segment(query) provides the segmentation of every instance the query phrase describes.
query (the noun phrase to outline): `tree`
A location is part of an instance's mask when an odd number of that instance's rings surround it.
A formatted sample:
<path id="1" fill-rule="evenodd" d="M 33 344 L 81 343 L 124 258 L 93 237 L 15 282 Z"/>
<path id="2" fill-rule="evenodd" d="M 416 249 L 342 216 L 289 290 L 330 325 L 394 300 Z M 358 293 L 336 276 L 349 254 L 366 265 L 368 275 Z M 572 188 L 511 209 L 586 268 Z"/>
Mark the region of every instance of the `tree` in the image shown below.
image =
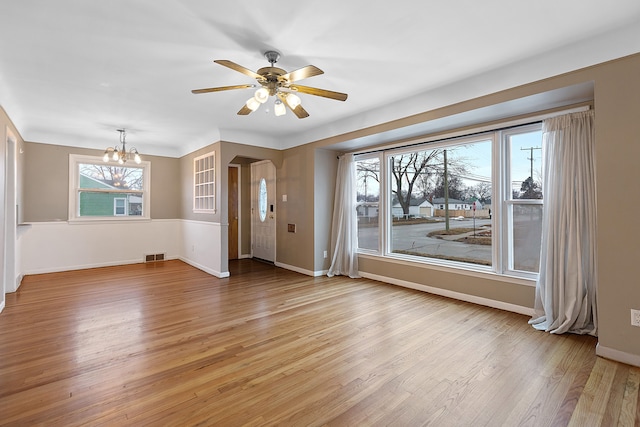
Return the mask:
<path id="1" fill-rule="evenodd" d="M 521 186 L 520 193 L 520 199 L 542 199 L 543 197 L 542 192 L 538 183 L 534 181 L 532 177 L 528 177 L 527 179 L 523 181 Z"/>
<path id="2" fill-rule="evenodd" d="M 452 199 L 465 200 L 467 191 L 467 189 L 464 185 L 463 181 L 458 176 L 449 174 L 448 181 L 448 197 Z M 444 174 L 438 175 L 434 191 L 433 196 L 437 198 L 443 198 L 445 194 L 444 185 Z"/>
<path id="3" fill-rule="evenodd" d="M 117 188 L 121 188 L 125 190 L 143 190 L 143 174 L 141 168 L 131 168 L 122 166 L 118 166 L 91 164 L 80 164 L 80 173 L 100 181 Z"/>
<path id="4" fill-rule="evenodd" d="M 380 173 L 379 164 L 378 158 L 366 160 L 356 162 L 356 166 L 357 180 L 363 183 L 358 185 L 357 200 L 359 202 L 375 202 L 379 201 L 379 190 L 380 182 L 379 171 Z M 372 183 L 374 188 L 372 189 L 369 183 Z"/>
<path id="5" fill-rule="evenodd" d="M 492 192 L 491 184 L 486 182 L 480 182 L 474 186 L 469 188 L 469 198 L 474 198 L 484 204 L 491 200 L 491 190 Z"/>
<path id="6" fill-rule="evenodd" d="M 392 177 L 393 181 L 392 192 L 397 199 L 405 215 L 409 215 L 409 209 L 414 187 L 419 180 L 423 181 L 428 179 L 435 171 L 433 170 L 442 166 L 442 160 L 441 158 L 442 150 L 436 149 L 437 150 L 413 152 L 392 157 Z"/>

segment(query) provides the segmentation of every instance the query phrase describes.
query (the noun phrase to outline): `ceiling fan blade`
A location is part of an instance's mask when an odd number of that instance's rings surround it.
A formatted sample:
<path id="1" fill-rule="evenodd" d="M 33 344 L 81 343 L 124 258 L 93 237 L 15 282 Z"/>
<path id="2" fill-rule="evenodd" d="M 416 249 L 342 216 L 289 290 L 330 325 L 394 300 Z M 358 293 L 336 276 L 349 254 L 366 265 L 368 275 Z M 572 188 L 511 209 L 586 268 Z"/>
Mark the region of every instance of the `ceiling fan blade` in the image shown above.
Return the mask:
<path id="1" fill-rule="evenodd" d="M 234 62 L 227 60 L 214 60 L 215 63 L 222 65 L 231 69 L 237 71 L 246 75 L 261 80 L 262 76 L 253 71 L 246 68 Z"/>
<path id="2" fill-rule="evenodd" d="M 238 85 L 228 86 L 209 88 L 192 90 L 192 93 L 195 94 L 206 93 L 222 91 L 238 89 L 241 89 L 252 88 L 256 86 L 252 84 L 246 84 L 244 85 Z"/>
<path id="3" fill-rule="evenodd" d="M 325 73 L 320 69 L 312 65 L 306 66 L 288 73 L 281 76 L 281 78 L 290 81 L 288 82 L 293 82 Z"/>
<path id="4" fill-rule="evenodd" d="M 237 113 L 237 115 L 247 115 L 251 113 L 253 111 L 245 105 L 243 105 L 243 106 Z"/>
<path id="5" fill-rule="evenodd" d="M 289 89 L 303 93 L 318 96 L 324 97 L 337 100 L 344 101 L 347 99 L 348 95 L 344 93 L 337 92 L 328 90 L 311 87 L 298 85 L 290 85 Z"/>
<path id="6" fill-rule="evenodd" d="M 301 106 L 303 105 L 299 105 L 294 109 L 292 109 L 293 113 L 300 119 L 302 119 L 308 117 L 309 117 L 309 113 Z"/>

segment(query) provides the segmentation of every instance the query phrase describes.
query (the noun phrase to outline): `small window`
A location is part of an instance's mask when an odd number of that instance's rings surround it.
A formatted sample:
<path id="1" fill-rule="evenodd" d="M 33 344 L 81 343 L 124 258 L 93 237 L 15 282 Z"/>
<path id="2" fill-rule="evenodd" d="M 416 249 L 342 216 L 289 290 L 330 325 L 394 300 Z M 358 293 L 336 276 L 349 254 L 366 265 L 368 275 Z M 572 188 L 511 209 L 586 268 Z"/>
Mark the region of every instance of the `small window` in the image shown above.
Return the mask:
<path id="1" fill-rule="evenodd" d="M 126 215 L 126 198 L 114 198 L 114 215 L 117 216 L 122 216 Z"/>
<path id="2" fill-rule="evenodd" d="M 144 162 L 133 165 L 106 164 L 101 157 L 70 155 L 69 174 L 70 179 L 69 200 L 69 220 L 87 220 L 85 221 L 111 219 L 125 220 L 134 219 L 149 219 L 150 179 L 150 162 Z"/>
<path id="3" fill-rule="evenodd" d="M 194 200 L 193 211 L 197 213 L 215 213 L 215 152 L 213 152 L 194 158 Z"/>
<path id="4" fill-rule="evenodd" d="M 263 222 L 266 220 L 267 208 L 267 202 L 268 198 L 266 180 L 262 178 L 259 185 L 259 196 L 258 200 L 260 221 Z"/>

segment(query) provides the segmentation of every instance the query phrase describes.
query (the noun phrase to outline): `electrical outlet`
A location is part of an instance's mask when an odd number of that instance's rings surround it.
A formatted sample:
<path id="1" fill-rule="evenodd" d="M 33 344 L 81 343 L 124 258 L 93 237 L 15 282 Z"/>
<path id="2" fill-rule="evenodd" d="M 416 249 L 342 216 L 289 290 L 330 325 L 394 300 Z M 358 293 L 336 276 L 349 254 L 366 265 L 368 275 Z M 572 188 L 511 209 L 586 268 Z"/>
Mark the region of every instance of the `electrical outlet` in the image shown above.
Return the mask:
<path id="1" fill-rule="evenodd" d="M 328 256 L 328 254 L 326 250 L 324 252 L 324 258 L 326 259 Z"/>
<path id="2" fill-rule="evenodd" d="M 632 309 L 631 310 L 631 325 L 640 327 L 640 310 Z"/>

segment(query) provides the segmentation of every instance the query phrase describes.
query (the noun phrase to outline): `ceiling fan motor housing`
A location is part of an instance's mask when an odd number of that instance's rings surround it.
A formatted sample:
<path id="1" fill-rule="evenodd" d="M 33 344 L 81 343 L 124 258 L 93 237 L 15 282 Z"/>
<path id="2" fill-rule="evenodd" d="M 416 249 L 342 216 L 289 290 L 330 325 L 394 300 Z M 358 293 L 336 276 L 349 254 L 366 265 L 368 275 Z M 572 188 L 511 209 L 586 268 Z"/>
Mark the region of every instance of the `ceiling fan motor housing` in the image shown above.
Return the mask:
<path id="1" fill-rule="evenodd" d="M 280 57 L 280 54 L 276 51 L 266 51 L 264 54 L 264 55 L 268 62 L 272 65 L 278 61 Z"/>

